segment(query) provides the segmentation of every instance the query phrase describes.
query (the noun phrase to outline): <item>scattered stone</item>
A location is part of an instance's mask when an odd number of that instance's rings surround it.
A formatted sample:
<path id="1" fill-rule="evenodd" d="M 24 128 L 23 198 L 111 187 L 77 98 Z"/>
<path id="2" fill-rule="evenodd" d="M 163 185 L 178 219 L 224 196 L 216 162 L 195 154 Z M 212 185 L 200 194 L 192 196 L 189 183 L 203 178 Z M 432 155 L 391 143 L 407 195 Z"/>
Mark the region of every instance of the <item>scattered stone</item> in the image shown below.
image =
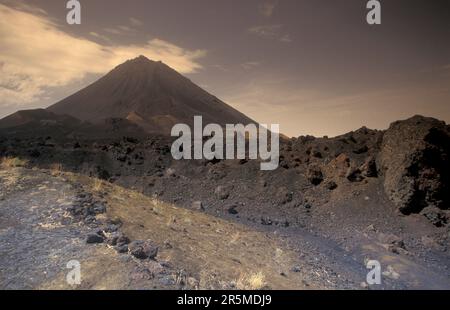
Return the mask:
<path id="1" fill-rule="evenodd" d="M 312 156 L 316 158 L 322 158 L 322 154 L 321 152 L 317 150 L 313 150 L 312 152 Z"/>
<path id="2" fill-rule="evenodd" d="M 378 238 L 383 244 L 386 248 L 386 249 L 395 254 L 405 254 L 407 253 L 405 245 L 403 240 L 397 236 L 392 234 L 388 234 L 380 233 L 378 237 Z"/>
<path id="3" fill-rule="evenodd" d="M 175 169 L 171 168 L 168 168 L 166 171 L 166 175 L 169 177 L 171 177 L 176 175 L 176 173 Z"/>
<path id="4" fill-rule="evenodd" d="M 233 206 L 229 206 L 228 209 L 228 213 L 234 215 L 238 214 L 238 211 L 236 210 L 237 206 L 235 205 L 231 205 Z"/>
<path id="5" fill-rule="evenodd" d="M 358 154 L 360 154 L 367 153 L 368 149 L 367 145 L 365 145 L 353 151 L 353 153 Z"/>
<path id="6" fill-rule="evenodd" d="M 329 190 L 333 190 L 337 188 L 339 186 L 333 181 L 328 181 L 325 186 L 327 186 L 325 187 Z"/>
<path id="7" fill-rule="evenodd" d="M 126 244 L 121 244 L 123 245 L 118 245 L 113 248 L 119 253 L 124 254 L 122 253 L 127 253 L 129 249 L 128 250 L 128 245 Z"/>
<path id="8" fill-rule="evenodd" d="M 167 249 L 172 249 L 173 247 L 171 243 L 167 240 L 165 241 L 164 242 L 164 248 Z"/>
<path id="9" fill-rule="evenodd" d="M 120 227 L 119 225 L 113 224 L 109 224 L 103 229 L 106 233 L 110 233 L 117 232 Z"/>
<path id="10" fill-rule="evenodd" d="M 195 201 L 192 203 L 192 207 L 194 210 L 203 211 L 205 210 L 205 208 L 202 202 L 203 201 Z"/>
<path id="11" fill-rule="evenodd" d="M 425 207 L 421 212 L 421 214 L 425 216 L 431 223 L 437 227 L 442 227 L 446 225 L 449 221 L 449 220 L 445 213 L 437 208 L 435 207 Z"/>
<path id="12" fill-rule="evenodd" d="M 361 172 L 364 177 L 377 177 L 378 175 L 376 162 L 375 158 L 371 157 L 370 157 L 366 159 L 363 165 L 359 168 Z"/>
<path id="13" fill-rule="evenodd" d="M 332 168 L 336 171 L 337 175 L 341 177 L 345 177 L 347 170 L 350 166 L 350 160 L 348 156 L 346 154 L 342 153 L 338 155 L 331 163 Z"/>
<path id="14" fill-rule="evenodd" d="M 91 224 L 96 222 L 96 217 L 93 215 L 89 215 L 84 218 L 84 222 L 88 224 Z"/>
<path id="15" fill-rule="evenodd" d="M 282 205 L 292 202 L 293 198 L 293 192 L 284 187 L 280 187 L 282 188 L 279 188 L 276 194 L 276 203 Z"/>
<path id="16" fill-rule="evenodd" d="M 106 241 L 108 245 L 115 246 L 122 246 L 127 244 L 130 242 L 129 238 L 124 235 L 123 233 L 119 232 L 116 231 L 109 236 Z"/>
<path id="17" fill-rule="evenodd" d="M 421 243 L 427 248 L 432 249 L 441 249 L 442 247 L 434 238 L 427 236 L 423 236 L 421 239 Z"/>
<path id="18" fill-rule="evenodd" d="M 322 171 L 317 167 L 312 167 L 308 169 L 307 176 L 308 179 L 311 183 L 312 184 L 316 186 L 322 183 L 323 179 L 324 179 Z"/>
<path id="19" fill-rule="evenodd" d="M 158 253 L 158 247 L 151 241 L 146 241 L 138 240 L 130 243 L 128 246 L 129 251 L 131 255 L 139 259 L 155 259 Z"/>
<path id="20" fill-rule="evenodd" d="M 106 206 L 104 204 L 96 203 L 90 207 L 88 211 L 88 213 L 93 215 L 102 214 L 106 212 Z"/>
<path id="21" fill-rule="evenodd" d="M 272 220 L 268 217 L 262 217 L 261 220 L 261 224 L 264 225 L 269 226 L 273 224 Z"/>
<path id="22" fill-rule="evenodd" d="M 200 281 L 193 277 L 188 277 L 186 281 L 188 286 L 192 288 L 197 289 L 199 288 L 199 285 Z"/>
<path id="23" fill-rule="evenodd" d="M 367 226 L 365 230 L 368 231 L 372 232 L 376 232 L 377 231 L 374 225 L 373 224 L 369 224 L 371 225 Z"/>
<path id="24" fill-rule="evenodd" d="M 304 208 L 308 210 L 312 209 L 312 205 L 308 203 L 305 203 L 303 206 Z"/>
<path id="25" fill-rule="evenodd" d="M 361 182 L 364 178 L 362 175 L 361 170 L 358 168 L 353 167 L 349 167 L 346 174 L 346 178 L 351 182 Z"/>
<path id="26" fill-rule="evenodd" d="M 217 187 L 214 192 L 218 199 L 223 200 L 227 200 L 230 195 L 230 188 L 226 186 L 221 185 Z"/>
<path id="27" fill-rule="evenodd" d="M 388 265 L 386 269 L 387 270 L 381 273 L 384 275 L 384 276 L 389 278 L 395 280 L 399 279 L 400 276 L 391 265 Z"/>
<path id="28" fill-rule="evenodd" d="M 281 160 L 279 163 L 279 165 L 281 168 L 288 169 L 290 168 L 288 162 L 284 160 Z"/>
<path id="29" fill-rule="evenodd" d="M 89 233 L 86 238 L 86 243 L 91 244 L 99 243 L 103 243 L 104 241 L 103 237 L 100 235 L 96 233 Z"/>

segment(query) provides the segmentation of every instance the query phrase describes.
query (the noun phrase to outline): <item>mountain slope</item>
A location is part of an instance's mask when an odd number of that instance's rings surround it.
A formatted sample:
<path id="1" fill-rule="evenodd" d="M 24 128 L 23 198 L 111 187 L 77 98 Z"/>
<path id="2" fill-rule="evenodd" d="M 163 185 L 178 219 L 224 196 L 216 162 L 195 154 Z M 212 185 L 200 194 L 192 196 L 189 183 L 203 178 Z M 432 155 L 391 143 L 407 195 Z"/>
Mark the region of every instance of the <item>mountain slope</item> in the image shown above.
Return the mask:
<path id="1" fill-rule="evenodd" d="M 229 106 L 214 96 L 208 93 L 177 72 L 161 62 L 155 62 L 148 59 L 143 56 L 139 56 L 118 66 L 109 73 L 94 83 L 69 97 L 49 107 L 49 111 L 59 114 L 67 114 L 82 120 L 97 123 L 108 118 L 123 118 L 135 123 L 149 132 L 157 132 L 168 133 L 174 124 L 179 123 L 191 124 L 195 115 L 203 115 L 204 122 L 221 124 L 232 123 L 241 123 L 246 124 L 254 122 L 243 114 Z"/>
<path id="2" fill-rule="evenodd" d="M 44 109 L 35 109 L 33 110 L 24 110 L 18 111 L 2 119 L 0 123 L 0 129 L 5 128 L 19 127 L 28 125 L 35 125 L 39 124 L 44 125 L 52 125 L 63 124 L 70 125 L 74 126 L 80 124 L 79 120 L 67 115 L 58 115 L 54 113 L 48 111 Z"/>

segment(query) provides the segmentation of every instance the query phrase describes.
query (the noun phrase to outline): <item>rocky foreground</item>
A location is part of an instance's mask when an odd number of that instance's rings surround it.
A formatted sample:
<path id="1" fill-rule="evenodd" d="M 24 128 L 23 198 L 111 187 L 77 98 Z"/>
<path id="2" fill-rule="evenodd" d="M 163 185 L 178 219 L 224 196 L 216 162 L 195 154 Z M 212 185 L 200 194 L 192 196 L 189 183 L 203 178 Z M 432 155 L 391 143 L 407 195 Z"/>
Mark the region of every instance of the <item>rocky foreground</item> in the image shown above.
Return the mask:
<path id="1" fill-rule="evenodd" d="M 280 168 L 272 172 L 260 171 L 258 162 L 249 160 L 223 161 L 174 161 L 170 154 L 170 139 L 163 136 L 104 135 L 100 138 L 71 131 L 51 130 L 59 124 L 47 124 L 34 134 L 19 128 L 0 131 L 0 155 L 6 159 L 19 158 L 25 168 L 12 168 L 4 163 L 1 178 L 2 198 L 0 202 L 1 284 L 4 288 L 27 287 L 66 287 L 61 266 L 78 252 L 80 259 L 92 267 L 92 279 L 82 284 L 84 288 L 154 288 L 241 288 L 251 282 L 259 282 L 259 288 L 366 288 L 367 260 L 380 260 L 383 272 L 383 284 L 369 288 L 450 288 L 449 224 L 450 220 L 449 178 L 450 128 L 444 122 L 417 116 L 405 121 L 396 122 L 385 132 L 365 128 L 334 138 L 300 137 L 282 141 Z M 62 188 L 67 187 L 69 195 L 62 197 Z M 107 273 L 105 266 L 111 266 L 113 273 Z M 56 253 L 60 259 L 48 260 Z M 41 186 L 53 184 L 48 190 Z"/>

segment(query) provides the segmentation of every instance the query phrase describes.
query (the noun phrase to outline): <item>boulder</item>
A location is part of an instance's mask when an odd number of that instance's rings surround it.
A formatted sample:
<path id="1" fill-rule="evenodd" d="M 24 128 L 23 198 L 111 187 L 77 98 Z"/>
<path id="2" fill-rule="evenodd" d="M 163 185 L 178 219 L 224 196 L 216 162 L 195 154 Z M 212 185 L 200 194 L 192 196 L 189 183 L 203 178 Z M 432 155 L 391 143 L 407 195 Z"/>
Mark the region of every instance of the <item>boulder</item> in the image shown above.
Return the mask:
<path id="1" fill-rule="evenodd" d="M 370 177 L 374 178 L 378 176 L 376 161 L 377 160 L 373 157 L 368 157 L 363 164 L 359 169 L 364 177 Z"/>
<path id="2" fill-rule="evenodd" d="M 230 187 L 221 185 L 215 189 L 214 193 L 218 199 L 223 200 L 227 200 L 230 195 Z"/>
<path id="3" fill-rule="evenodd" d="M 308 169 L 307 176 L 308 180 L 314 185 L 316 186 L 322 183 L 323 179 L 324 179 L 322 171 L 317 167 L 311 167 Z"/>
<path id="4" fill-rule="evenodd" d="M 434 206 L 443 209 L 448 209 L 450 205 L 450 171 L 449 166 L 450 144 L 450 128 L 445 123 L 429 117 L 415 116 L 407 120 L 394 122 L 384 134 L 380 152 L 377 161 L 381 171 L 384 175 L 384 189 L 390 199 L 402 214 L 418 213 L 428 206 Z"/>
<path id="5" fill-rule="evenodd" d="M 334 190 L 339 186 L 335 183 L 337 182 L 332 181 L 328 181 L 325 185 L 328 190 Z"/>
<path id="6" fill-rule="evenodd" d="M 104 239 L 102 236 L 96 233 L 89 233 L 86 238 L 86 243 L 91 244 L 99 243 L 103 243 Z"/>
<path id="7" fill-rule="evenodd" d="M 155 259 L 158 253 L 159 248 L 151 241 L 147 240 L 148 241 L 137 240 L 132 242 L 127 246 L 131 255 L 139 259 Z"/>
<path id="8" fill-rule="evenodd" d="M 203 201 L 195 201 L 192 203 L 192 207 L 194 210 L 203 211 L 205 210 L 205 208 L 202 202 Z"/>
<path id="9" fill-rule="evenodd" d="M 364 178 L 360 169 L 355 167 L 349 167 L 346 174 L 346 178 L 351 182 L 361 182 Z"/>

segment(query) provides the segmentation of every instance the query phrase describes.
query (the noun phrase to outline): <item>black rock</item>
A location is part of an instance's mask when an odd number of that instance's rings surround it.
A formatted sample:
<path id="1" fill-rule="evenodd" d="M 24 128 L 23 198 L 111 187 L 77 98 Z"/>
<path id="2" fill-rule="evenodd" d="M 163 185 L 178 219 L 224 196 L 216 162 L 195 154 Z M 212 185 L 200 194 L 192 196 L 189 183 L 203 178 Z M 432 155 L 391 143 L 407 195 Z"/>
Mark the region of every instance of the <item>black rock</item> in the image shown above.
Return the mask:
<path id="1" fill-rule="evenodd" d="M 218 199 L 222 200 L 226 200 L 230 195 L 230 187 L 226 186 L 219 185 L 215 190 L 215 192 L 214 192 Z"/>
<path id="2" fill-rule="evenodd" d="M 450 127 L 444 123 L 435 119 L 419 116 L 415 116 L 407 120 L 394 122 L 384 134 L 380 153 L 378 157 L 378 165 L 384 176 L 384 184 L 385 192 L 401 213 L 405 214 L 418 213 L 428 206 L 435 206 L 441 209 L 448 209 L 450 205 L 450 171 L 448 161 L 450 154 Z"/>
<path id="3" fill-rule="evenodd" d="M 364 178 L 360 169 L 359 168 L 351 167 L 347 170 L 346 177 L 350 182 L 361 182 Z"/>
<path id="4" fill-rule="evenodd" d="M 273 224 L 272 220 L 268 217 L 262 217 L 261 220 L 261 224 L 264 225 L 269 226 Z"/>
<path id="5" fill-rule="evenodd" d="M 363 165 L 359 168 L 363 176 L 368 177 L 377 177 L 378 175 L 376 162 L 375 158 L 371 157 L 370 157 L 366 159 Z"/>
<path id="6" fill-rule="evenodd" d="M 238 214 L 238 211 L 236 210 L 237 206 L 235 205 L 231 205 L 233 206 L 228 207 L 228 213 L 234 215 Z"/>
<path id="7" fill-rule="evenodd" d="M 316 186 L 322 183 L 323 179 L 324 179 L 322 171 L 317 167 L 312 167 L 308 169 L 307 176 L 308 179 L 311 183 L 312 184 Z"/>
<path id="8" fill-rule="evenodd" d="M 334 181 L 330 181 L 326 183 L 326 188 L 330 190 L 333 190 L 337 188 L 338 186 Z"/>
<path id="9" fill-rule="evenodd" d="M 130 253 L 130 254 L 139 259 L 155 259 L 158 253 L 159 248 L 151 241 L 146 241 L 138 240 L 130 243 L 128 246 Z"/>
<path id="10" fill-rule="evenodd" d="M 91 233 L 87 235 L 86 239 L 86 243 L 91 244 L 99 243 L 103 243 L 104 240 L 103 237 L 96 233 Z"/>
<path id="11" fill-rule="evenodd" d="M 113 248 L 119 253 L 127 253 L 128 251 L 128 245 L 126 244 L 122 244 L 124 245 L 118 245 Z"/>
<path id="12" fill-rule="evenodd" d="M 353 151 L 353 153 L 357 154 L 361 154 L 369 152 L 368 151 L 368 147 L 365 145 Z"/>

